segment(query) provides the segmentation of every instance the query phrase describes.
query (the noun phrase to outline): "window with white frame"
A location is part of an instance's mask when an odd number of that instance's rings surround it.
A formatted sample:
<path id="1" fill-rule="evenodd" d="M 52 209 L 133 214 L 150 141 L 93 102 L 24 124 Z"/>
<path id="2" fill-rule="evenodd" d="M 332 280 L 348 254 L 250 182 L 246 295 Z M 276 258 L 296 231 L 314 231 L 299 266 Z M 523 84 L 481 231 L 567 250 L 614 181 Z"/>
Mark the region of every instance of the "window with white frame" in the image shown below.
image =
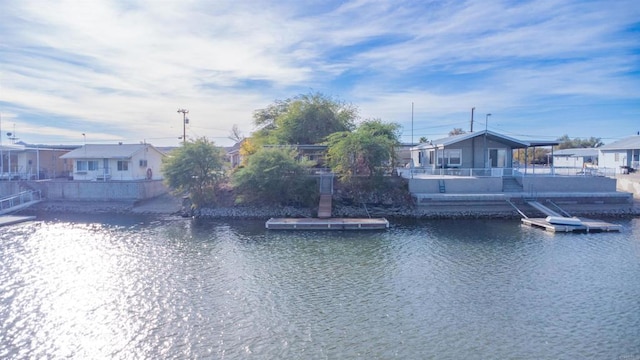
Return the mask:
<path id="1" fill-rule="evenodd" d="M 86 161 L 88 160 L 77 160 L 76 163 L 76 171 L 93 171 L 98 170 L 98 161 L 96 160 Z"/>
<path id="2" fill-rule="evenodd" d="M 444 166 L 458 167 L 462 165 L 461 158 L 461 149 L 447 149 L 443 151 L 437 151 L 438 162 L 437 165 L 442 167 L 443 161 L 443 155 L 444 157 Z"/>
<path id="3" fill-rule="evenodd" d="M 118 161 L 117 162 L 117 170 L 120 171 L 128 171 L 128 161 L 120 160 Z"/>

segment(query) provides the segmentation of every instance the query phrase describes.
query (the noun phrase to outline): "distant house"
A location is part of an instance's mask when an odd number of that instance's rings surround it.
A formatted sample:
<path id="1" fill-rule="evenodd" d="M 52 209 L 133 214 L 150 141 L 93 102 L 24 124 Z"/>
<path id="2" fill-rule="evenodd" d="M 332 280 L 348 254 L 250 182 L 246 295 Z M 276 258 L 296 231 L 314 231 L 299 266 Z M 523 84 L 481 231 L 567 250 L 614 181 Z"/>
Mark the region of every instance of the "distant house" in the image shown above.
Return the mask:
<path id="1" fill-rule="evenodd" d="M 9 179 L 32 180 L 51 179 L 61 177 L 67 177 L 71 168 L 67 161 L 59 158 L 77 147 L 60 145 L 59 146 L 45 145 L 31 145 L 23 143 L 18 143 L 10 145 L 4 145 L 0 147 L 0 152 L 2 159 L 0 162 L 0 179 Z"/>
<path id="2" fill-rule="evenodd" d="M 100 181 L 117 180 L 162 180 L 161 168 L 162 158 L 166 155 L 150 144 L 87 144 L 60 157 L 63 159 L 72 161 L 72 176 L 74 180 L 96 180 Z"/>
<path id="3" fill-rule="evenodd" d="M 235 143 L 233 146 L 225 148 L 226 152 L 227 159 L 229 162 L 232 168 L 238 167 L 242 162 L 243 158 L 240 152 L 242 146 L 247 140 L 248 139 L 243 139 L 240 141 Z"/>
<path id="4" fill-rule="evenodd" d="M 428 172 L 439 173 L 462 174 L 463 170 L 468 175 L 501 176 L 513 167 L 514 159 L 514 150 L 542 146 L 550 146 L 557 145 L 557 141 L 528 141 L 520 140 L 490 131 L 485 131 L 465 133 L 420 144 L 411 149 L 413 166 L 418 169 L 423 169 Z M 525 158 L 524 164 L 528 163 Z"/>
<path id="5" fill-rule="evenodd" d="M 569 149 L 555 150 L 553 156 L 553 163 L 556 168 L 564 167 L 567 168 L 582 168 L 588 166 L 590 167 L 598 165 L 599 148 L 573 148 Z"/>
<path id="6" fill-rule="evenodd" d="M 619 170 L 623 172 L 633 169 L 638 170 L 640 169 L 640 135 L 634 135 L 603 146 L 599 148 L 599 168 L 611 168 Z"/>

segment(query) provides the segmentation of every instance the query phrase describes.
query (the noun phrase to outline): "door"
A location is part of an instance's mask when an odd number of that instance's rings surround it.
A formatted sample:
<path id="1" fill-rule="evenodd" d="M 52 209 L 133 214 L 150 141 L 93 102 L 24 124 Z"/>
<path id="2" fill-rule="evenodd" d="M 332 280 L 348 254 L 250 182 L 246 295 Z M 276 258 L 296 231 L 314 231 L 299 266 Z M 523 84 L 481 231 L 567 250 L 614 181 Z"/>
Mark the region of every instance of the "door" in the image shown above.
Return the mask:
<path id="1" fill-rule="evenodd" d="M 506 149 L 489 149 L 489 162 L 491 167 L 494 168 L 502 168 L 506 167 L 506 160 L 507 154 Z"/>

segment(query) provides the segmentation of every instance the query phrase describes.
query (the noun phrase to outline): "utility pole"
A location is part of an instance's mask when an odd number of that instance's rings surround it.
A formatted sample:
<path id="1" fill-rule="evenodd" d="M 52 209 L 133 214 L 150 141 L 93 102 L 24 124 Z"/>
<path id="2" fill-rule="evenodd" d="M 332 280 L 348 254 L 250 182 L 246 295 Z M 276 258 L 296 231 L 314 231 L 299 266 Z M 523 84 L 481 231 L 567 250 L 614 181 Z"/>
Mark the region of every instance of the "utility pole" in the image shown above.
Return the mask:
<path id="1" fill-rule="evenodd" d="M 474 113 L 475 107 L 472 107 L 471 112 L 470 130 L 470 132 L 473 132 L 474 118 Z"/>
<path id="2" fill-rule="evenodd" d="M 183 114 L 183 134 L 182 138 L 183 142 L 183 145 L 186 144 L 186 125 L 188 122 L 188 118 L 186 118 L 186 114 L 189 113 L 189 110 L 185 109 L 178 109 L 177 112 Z"/>

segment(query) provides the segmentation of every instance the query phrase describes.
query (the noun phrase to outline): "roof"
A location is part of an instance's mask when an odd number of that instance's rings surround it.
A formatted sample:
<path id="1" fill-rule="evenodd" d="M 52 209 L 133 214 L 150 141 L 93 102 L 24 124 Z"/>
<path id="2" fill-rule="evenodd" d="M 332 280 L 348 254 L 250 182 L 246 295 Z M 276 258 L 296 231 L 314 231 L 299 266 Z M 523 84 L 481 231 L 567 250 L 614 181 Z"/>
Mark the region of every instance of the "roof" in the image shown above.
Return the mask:
<path id="1" fill-rule="evenodd" d="M 583 157 L 598 156 L 599 148 L 572 148 L 570 149 L 554 150 L 553 156 L 562 156 L 579 157 Z"/>
<path id="2" fill-rule="evenodd" d="M 148 147 L 155 148 L 149 144 L 87 144 L 66 154 L 61 156 L 60 158 L 67 159 L 75 159 L 79 158 L 84 159 L 128 159 L 134 156 L 138 152 L 143 150 Z"/>
<path id="3" fill-rule="evenodd" d="M 603 150 L 621 150 L 636 149 L 640 149 L 640 135 L 633 135 L 635 136 L 628 137 L 617 141 L 607 145 L 602 146 L 598 149 Z"/>
<path id="4" fill-rule="evenodd" d="M 483 131 L 467 133 L 430 141 L 427 143 L 422 143 L 412 149 L 416 149 L 442 148 L 476 137 L 484 137 L 486 135 L 488 140 L 497 141 L 506 144 L 513 148 L 524 148 L 534 146 L 550 146 L 557 145 L 558 141 L 528 141 L 512 138 L 508 136 L 491 131 L 485 130 Z"/>

